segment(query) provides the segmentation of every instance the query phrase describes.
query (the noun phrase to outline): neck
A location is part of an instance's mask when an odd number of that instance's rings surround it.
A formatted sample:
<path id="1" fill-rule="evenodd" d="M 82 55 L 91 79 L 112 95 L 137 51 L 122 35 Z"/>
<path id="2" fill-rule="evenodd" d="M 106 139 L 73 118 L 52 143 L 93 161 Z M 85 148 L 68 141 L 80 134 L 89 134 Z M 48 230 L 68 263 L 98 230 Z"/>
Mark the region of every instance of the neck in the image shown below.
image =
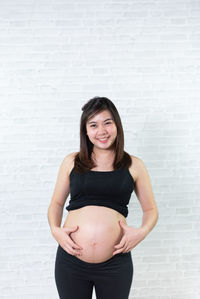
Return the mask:
<path id="1" fill-rule="evenodd" d="M 114 150 L 101 150 L 93 149 L 92 156 L 92 158 L 96 161 L 101 161 L 99 162 L 103 161 L 101 162 L 105 161 L 103 162 L 109 161 L 109 162 L 113 160 L 114 162 L 115 154 Z"/>

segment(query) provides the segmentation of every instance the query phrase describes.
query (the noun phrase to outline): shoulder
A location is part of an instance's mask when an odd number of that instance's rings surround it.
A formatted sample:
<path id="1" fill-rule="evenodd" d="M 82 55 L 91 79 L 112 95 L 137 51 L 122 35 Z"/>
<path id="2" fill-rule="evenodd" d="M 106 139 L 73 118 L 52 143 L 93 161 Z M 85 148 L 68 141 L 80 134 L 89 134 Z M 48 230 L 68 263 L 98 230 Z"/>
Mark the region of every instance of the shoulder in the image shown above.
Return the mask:
<path id="1" fill-rule="evenodd" d="M 147 171 L 146 167 L 144 163 L 141 158 L 131 155 L 130 155 L 132 162 L 131 166 L 130 167 L 130 171 L 132 175 L 133 176 L 135 181 L 136 181 L 141 174 L 142 172 Z"/>
<path id="2" fill-rule="evenodd" d="M 77 153 L 78 155 L 78 152 L 77 152 L 72 152 L 68 154 L 64 157 L 64 160 L 69 161 L 74 159 Z"/>
<path id="3" fill-rule="evenodd" d="M 75 156 L 79 153 L 77 152 L 72 152 L 68 154 L 64 157 L 63 162 L 65 164 L 66 170 L 68 173 L 69 175 L 74 166 L 74 160 Z"/>

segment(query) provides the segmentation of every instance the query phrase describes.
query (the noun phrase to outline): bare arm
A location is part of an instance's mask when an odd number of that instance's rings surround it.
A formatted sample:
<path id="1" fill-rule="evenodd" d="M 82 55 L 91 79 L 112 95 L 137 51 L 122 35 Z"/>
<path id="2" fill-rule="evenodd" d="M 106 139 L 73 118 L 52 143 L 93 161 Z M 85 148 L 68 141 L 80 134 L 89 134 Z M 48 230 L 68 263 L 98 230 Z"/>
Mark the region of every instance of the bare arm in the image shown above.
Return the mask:
<path id="1" fill-rule="evenodd" d="M 61 224 L 63 212 L 63 208 L 66 200 L 69 194 L 70 186 L 69 170 L 69 166 L 71 163 L 74 153 L 72 153 L 65 157 L 60 167 L 58 174 L 57 179 L 52 198 L 50 205 L 48 209 L 48 220 L 51 230 L 52 234 L 55 239 L 60 245 L 64 250 L 73 255 L 81 255 L 82 248 L 71 239 L 70 234 L 78 229 L 78 226 L 73 228 L 65 227 L 60 228 Z"/>
<path id="2" fill-rule="evenodd" d="M 140 228 L 130 227 L 121 221 L 119 223 L 123 230 L 124 234 L 121 240 L 118 244 L 114 246 L 115 252 L 114 250 L 113 255 L 122 252 L 129 252 L 146 237 L 148 233 L 152 230 L 156 223 L 158 218 L 158 211 L 154 197 L 148 172 L 143 162 L 138 158 L 132 156 L 135 170 L 137 174 L 135 185 L 135 192 L 138 199 L 142 208 L 143 212 L 142 224 Z"/>
<path id="3" fill-rule="evenodd" d="M 62 219 L 63 212 L 63 208 L 66 200 L 69 194 L 69 183 L 70 185 L 69 178 L 68 169 L 70 161 L 70 155 L 66 156 L 62 162 L 57 177 L 57 179 L 52 198 L 50 205 L 48 209 L 48 221 L 52 232 L 54 228 L 59 227 L 60 227 Z"/>
<path id="4" fill-rule="evenodd" d="M 158 211 L 157 207 L 152 190 L 150 178 L 147 170 L 143 162 L 138 158 L 137 157 L 134 161 L 135 164 L 137 164 L 137 173 L 138 173 L 136 181 L 135 192 L 138 199 L 142 208 L 143 212 L 142 224 L 141 228 L 143 229 L 145 236 L 151 231 L 156 224 L 156 223 L 158 219 Z"/>
<path id="5" fill-rule="evenodd" d="M 51 230 L 51 231 L 53 235 L 53 231 L 56 227 L 60 227 L 61 226 L 61 222 L 63 213 L 63 207 L 55 203 L 54 203 L 50 204 L 50 205 L 48 209 L 48 220 Z"/>

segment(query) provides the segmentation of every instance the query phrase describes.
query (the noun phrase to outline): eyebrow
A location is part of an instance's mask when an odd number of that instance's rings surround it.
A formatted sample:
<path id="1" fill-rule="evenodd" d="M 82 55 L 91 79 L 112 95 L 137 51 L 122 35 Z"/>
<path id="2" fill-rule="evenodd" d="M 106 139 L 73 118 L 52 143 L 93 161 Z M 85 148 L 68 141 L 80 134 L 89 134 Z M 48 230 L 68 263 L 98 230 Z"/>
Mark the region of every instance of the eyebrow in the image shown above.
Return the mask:
<path id="1" fill-rule="evenodd" d="M 106 118 L 108 119 L 104 120 L 104 122 L 108 121 L 109 120 L 113 120 L 113 118 Z M 92 121 L 88 122 L 88 124 L 93 123 L 97 123 L 95 121 Z"/>

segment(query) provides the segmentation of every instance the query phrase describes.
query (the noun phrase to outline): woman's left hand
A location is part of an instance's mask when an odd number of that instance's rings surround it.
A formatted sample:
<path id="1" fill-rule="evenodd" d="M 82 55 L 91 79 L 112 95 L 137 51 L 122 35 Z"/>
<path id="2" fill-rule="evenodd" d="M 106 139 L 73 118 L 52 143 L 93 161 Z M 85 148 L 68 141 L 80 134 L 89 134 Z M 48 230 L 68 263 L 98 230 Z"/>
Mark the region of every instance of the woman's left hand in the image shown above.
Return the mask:
<path id="1" fill-rule="evenodd" d="M 113 253 L 113 255 L 120 253 L 126 253 L 130 251 L 139 243 L 145 238 L 145 234 L 143 229 L 141 228 L 136 228 L 130 227 L 120 220 L 119 223 L 123 231 L 123 235 L 120 242 L 114 246 L 114 249 L 116 249 Z"/>

